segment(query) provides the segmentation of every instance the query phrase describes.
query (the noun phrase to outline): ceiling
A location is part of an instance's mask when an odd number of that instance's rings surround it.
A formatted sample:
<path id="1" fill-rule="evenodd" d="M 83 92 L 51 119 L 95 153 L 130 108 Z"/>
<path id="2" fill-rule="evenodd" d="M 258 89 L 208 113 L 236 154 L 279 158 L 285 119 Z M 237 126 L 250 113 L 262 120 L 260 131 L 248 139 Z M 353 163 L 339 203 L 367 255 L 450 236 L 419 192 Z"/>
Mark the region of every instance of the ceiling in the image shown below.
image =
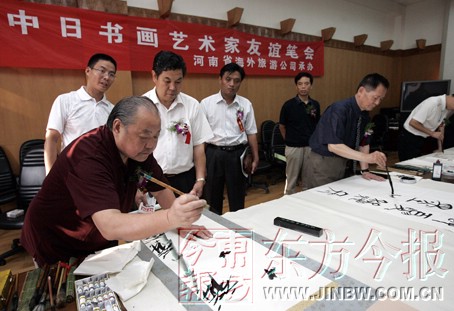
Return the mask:
<path id="1" fill-rule="evenodd" d="M 425 1 L 423 0 L 390 0 L 390 1 L 406 6 L 420 2 Z"/>

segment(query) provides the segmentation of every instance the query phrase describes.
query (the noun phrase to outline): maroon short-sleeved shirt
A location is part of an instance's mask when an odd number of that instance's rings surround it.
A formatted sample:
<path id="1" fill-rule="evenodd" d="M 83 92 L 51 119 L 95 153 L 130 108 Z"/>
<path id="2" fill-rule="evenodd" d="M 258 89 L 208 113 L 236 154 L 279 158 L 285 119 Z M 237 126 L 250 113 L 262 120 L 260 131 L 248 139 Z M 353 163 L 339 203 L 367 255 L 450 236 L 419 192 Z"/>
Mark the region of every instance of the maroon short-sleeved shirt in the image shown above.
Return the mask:
<path id="1" fill-rule="evenodd" d="M 96 251 L 116 245 L 117 241 L 109 241 L 104 238 L 94 224 L 90 216 L 96 212 L 107 209 L 117 209 L 125 213 L 131 211 L 137 189 L 138 178 L 136 171 L 139 166 L 159 180 L 165 180 L 162 170 L 152 155 L 145 162 L 137 162 L 129 159 L 126 166 L 122 161 L 111 131 L 104 125 L 83 135 L 66 147 L 58 157 L 49 174 L 44 181 L 41 189 L 31 203 L 27 211 L 21 237 L 21 243 L 25 248 L 35 259 L 40 266 L 46 263 L 52 264 L 60 260 L 67 262 L 70 257 L 84 257 Z M 149 183 L 149 191 L 158 191 L 164 189 L 158 185 Z"/>

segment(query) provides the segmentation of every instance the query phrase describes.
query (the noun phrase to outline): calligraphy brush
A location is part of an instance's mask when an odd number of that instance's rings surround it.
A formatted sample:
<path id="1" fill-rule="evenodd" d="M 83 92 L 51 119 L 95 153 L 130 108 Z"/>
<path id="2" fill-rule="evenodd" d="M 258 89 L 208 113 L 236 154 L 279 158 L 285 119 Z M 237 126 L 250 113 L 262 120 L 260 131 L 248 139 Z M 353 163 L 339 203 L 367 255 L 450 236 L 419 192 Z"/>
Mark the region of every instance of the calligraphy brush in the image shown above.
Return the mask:
<path id="1" fill-rule="evenodd" d="M 44 311 L 45 309 L 47 293 L 48 292 L 44 291 L 41 296 L 41 299 L 40 299 L 38 304 L 32 309 L 29 310 L 36 311 Z"/>
<path id="2" fill-rule="evenodd" d="M 19 277 L 17 273 L 15 277 L 14 292 L 12 298 L 11 307 L 11 311 L 16 311 L 18 307 L 18 302 L 19 298 L 18 291 L 18 281 L 19 283 L 18 277 Z"/>
<path id="3" fill-rule="evenodd" d="M 43 291 L 42 291 L 40 296 L 41 298 L 36 306 L 32 309 L 30 307 L 30 310 L 35 311 L 42 311 L 46 310 L 46 300 L 47 296 L 46 289 L 48 282 L 46 282 L 46 278 L 47 280 L 49 276 L 48 275 L 42 279 L 44 279 L 44 282 Z"/>
<path id="4" fill-rule="evenodd" d="M 388 168 L 387 164 L 385 164 L 385 167 L 387 175 L 391 189 L 391 197 L 394 197 L 394 191 L 393 184 Z"/>
<path id="5" fill-rule="evenodd" d="M 48 276 L 48 284 L 49 298 L 51 309 L 51 311 L 55 311 L 55 306 L 54 302 L 53 295 L 52 285 L 51 276 Z"/>
<path id="6" fill-rule="evenodd" d="M 184 195 L 185 193 L 155 178 L 141 170 L 139 170 L 139 172 L 145 179 L 149 181 L 157 184 L 165 188 L 170 190 L 179 195 Z M 208 208 L 211 206 L 207 205 L 204 207 Z"/>
<path id="7" fill-rule="evenodd" d="M 50 267 L 46 264 L 42 269 L 41 267 L 41 272 L 38 280 L 36 286 L 35 290 L 31 299 L 30 300 L 29 305 L 29 309 L 32 310 L 36 307 L 40 301 L 46 282 L 47 276 L 49 275 L 49 271 Z"/>
<path id="8" fill-rule="evenodd" d="M 391 189 L 391 197 L 394 197 L 394 189 L 393 184 L 389 171 L 387 164 L 387 162 L 385 162 L 385 168 L 388 180 L 389 180 L 389 182 Z M 381 149 L 381 145 L 379 149 L 381 153 L 382 151 L 383 153 L 382 147 Z"/>
<path id="9" fill-rule="evenodd" d="M 56 270 L 54 280 L 53 288 L 56 289 L 58 285 L 58 282 L 61 271 L 61 261 L 58 261 L 57 265 L 56 263 Z"/>
<path id="10" fill-rule="evenodd" d="M 181 191 L 159 180 L 146 173 L 142 171 L 140 171 L 140 174 L 147 180 L 157 184 L 165 188 L 170 190 L 179 195 L 183 195 L 185 194 Z"/>
<path id="11" fill-rule="evenodd" d="M 66 289 L 65 291 L 66 285 L 66 268 L 65 266 L 61 268 L 61 272 L 58 284 L 56 296 L 56 304 L 57 308 L 62 308 L 66 303 Z"/>

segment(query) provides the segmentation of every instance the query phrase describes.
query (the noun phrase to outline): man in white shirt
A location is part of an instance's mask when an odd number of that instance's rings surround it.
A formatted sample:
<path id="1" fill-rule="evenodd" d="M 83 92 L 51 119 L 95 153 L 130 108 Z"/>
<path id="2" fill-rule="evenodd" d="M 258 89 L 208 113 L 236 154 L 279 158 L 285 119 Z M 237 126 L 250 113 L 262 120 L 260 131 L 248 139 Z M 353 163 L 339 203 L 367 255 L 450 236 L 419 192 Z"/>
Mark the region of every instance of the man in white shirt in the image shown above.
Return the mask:
<path id="1" fill-rule="evenodd" d="M 155 87 L 144 95 L 152 100 L 158 109 L 161 117 L 161 130 L 156 148 L 153 154 L 171 185 L 185 193 L 191 193 L 201 197 L 203 193 L 203 188 L 205 184 L 206 170 L 205 142 L 213 136 L 212 131 L 198 101 L 192 97 L 181 92 L 183 79 L 186 73 L 186 66 L 183 58 L 179 55 L 170 51 L 160 51 L 155 57 L 153 63 L 152 76 Z"/>
<path id="2" fill-rule="evenodd" d="M 403 161 L 421 156 L 422 154 L 422 148 L 426 138 L 430 137 L 435 138 L 438 142 L 439 150 L 442 146 L 444 137 L 444 123 L 445 119 L 450 117 L 453 113 L 454 107 L 454 95 L 440 95 L 436 96 L 430 97 L 421 102 L 411 113 L 406 120 L 402 129 L 399 135 L 399 146 L 398 150 L 399 160 Z"/>
<path id="3" fill-rule="evenodd" d="M 219 78 L 220 92 L 203 99 L 201 104 L 215 136 L 208 141 L 206 153 L 207 157 L 207 183 L 205 187 L 205 195 L 211 211 L 221 215 L 223 206 L 224 183 L 226 184 L 230 211 L 235 211 L 244 208 L 246 179 L 242 172 L 242 165 L 240 158 L 246 147 L 249 143 L 253 157 L 251 174 L 255 171 L 259 161 L 257 137 L 256 136 L 257 130 L 254 112 L 252 104 L 248 99 L 237 94 L 245 75 L 244 69 L 236 63 L 231 63 L 226 65 L 221 69 Z"/>
<path id="4" fill-rule="evenodd" d="M 114 107 L 112 103 L 106 99 L 105 93 L 111 86 L 115 79 L 117 66 L 116 62 L 111 56 L 104 54 L 94 54 L 89 60 L 85 69 L 86 81 L 86 85 L 81 87 L 79 90 L 59 95 L 55 100 L 51 109 L 46 130 L 44 152 L 46 170 L 46 174 L 48 174 L 56 160 L 59 150 L 57 141 L 61 140 L 60 151 L 70 144 L 73 140 L 82 134 L 90 130 L 105 124 L 110 113 Z"/>

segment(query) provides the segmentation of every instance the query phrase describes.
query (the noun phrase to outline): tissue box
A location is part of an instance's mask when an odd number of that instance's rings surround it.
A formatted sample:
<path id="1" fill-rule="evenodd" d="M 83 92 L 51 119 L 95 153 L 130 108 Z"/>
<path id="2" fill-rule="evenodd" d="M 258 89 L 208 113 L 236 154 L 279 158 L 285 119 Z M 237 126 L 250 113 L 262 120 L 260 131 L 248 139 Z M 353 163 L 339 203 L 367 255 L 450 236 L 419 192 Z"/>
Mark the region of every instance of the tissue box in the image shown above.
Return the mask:
<path id="1" fill-rule="evenodd" d="M 108 274 L 96 275 L 75 281 L 76 301 L 77 308 L 79 311 L 94 310 L 95 308 L 98 310 L 110 310 L 119 311 L 121 310 L 119 302 L 115 293 L 107 286 L 105 282 L 108 278 Z"/>
<path id="2" fill-rule="evenodd" d="M 8 218 L 17 218 L 23 215 L 24 215 L 24 210 L 22 209 L 13 209 L 15 210 L 8 211 L 6 214 Z"/>

